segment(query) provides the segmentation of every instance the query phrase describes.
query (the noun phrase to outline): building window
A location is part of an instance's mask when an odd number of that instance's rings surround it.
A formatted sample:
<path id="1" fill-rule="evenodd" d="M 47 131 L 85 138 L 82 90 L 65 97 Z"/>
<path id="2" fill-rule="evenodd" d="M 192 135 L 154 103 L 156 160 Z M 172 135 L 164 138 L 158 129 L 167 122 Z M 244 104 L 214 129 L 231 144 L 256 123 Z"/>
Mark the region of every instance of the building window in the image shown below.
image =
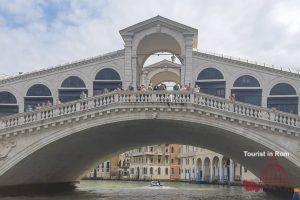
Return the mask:
<path id="1" fill-rule="evenodd" d="M 245 75 L 240 77 L 234 82 L 233 87 L 260 87 L 260 85 L 257 79 L 249 75 Z"/>
<path id="2" fill-rule="evenodd" d="M 171 153 L 174 153 L 174 147 L 172 145 L 171 149 Z"/>
<path id="3" fill-rule="evenodd" d="M 174 159 L 171 159 L 171 163 L 173 164 L 174 163 Z"/>
<path id="4" fill-rule="evenodd" d="M 161 168 L 159 166 L 158 171 L 158 175 L 162 174 L 161 173 Z"/>
<path id="5" fill-rule="evenodd" d="M 153 147 L 150 147 L 150 152 L 153 152 Z"/>
<path id="6" fill-rule="evenodd" d="M 113 91 L 114 89 L 121 88 L 122 86 L 122 82 L 120 76 L 116 70 L 109 68 L 104 68 L 98 72 L 95 78 L 95 80 L 93 84 L 93 89 L 94 95 L 102 94 L 102 93 L 106 91 Z"/>
<path id="7" fill-rule="evenodd" d="M 3 116 L 13 114 L 15 114 L 19 112 L 19 108 L 17 104 L 17 100 L 15 96 L 9 92 L 3 91 L 4 92 L 0 92 L 0 117 Z"/>
<path id="8" fill-rule="evenodd" d="M 39 106 L 43 106 L 51 104 L 53 104 L 53 100 L 52 95 L 50 89 L 46 86 L 41 84 L 37 84 L 30 87 L 27 92 L 26 97 L 24 97 L 24 111 L 27 112 L 33 110 Z"/>
<path id="9" fill-rule="evenodd" d="M 150 167 L 150 174 L 153 175 L 153 169 L 154 168 Z"/>
<path id="10" fill-rule="evenodd" d="M 147 173 L 147 167 L 144 167 L 143 170 L 144 175 L 148 174 Z"/>
<path id="11" fill-rule="evenodd" d="M 240 77 L 234 82 L 233 87 L 235 87 L 231 90 L 231 94 L 235 96 L 235 100 L 238 101 L 255 105 L 261 106 L 262 93 L 262 89 L 260 89 L 260 85 L 257 79 L 249 75 L 245 75 Z"/>
<path id="12" fill-rule="evenodd" d="M 221 97 L 225 97 L 225 87 L 226 83 L 222 74 L 220 71 L 214 68 L 206 68 L 200 72 L 197 78 L 196 85 L 198 85 L 200 87 L 200 91 L 204 93 Z"/>
<path id="13" fill-rule="evenodd" d="M 270 108 L 274 108 L 280 111 L 296 114 L 298 114 L 298 99 L 295 88 L 294 87 L 286 83 L 280 83 L 272 87 L 270 92 L 270 96 L 268 98 L 267 103 L 267 107 Z"/>
<path id="14" fill-rule="evenodd" d="M 88 90 L 87 90 L 84 82 L 83 81 L 83 80 L 76 76 L 71 76 L 64 80 L 58 92 L 59 94 L 59 98 L 61 102 L 67 102 L 77 100 L 81 97 L 80 96 L 83 92 L 87 95 L 88 94 Z"/>
<path id="15" fill-rule="evenodd" d="M 106 162 L 106 172 L 109 172 L 110 168 L 110 163 L 108 162 Z"/>
<path id="16" fill-rule="evenodd" d="M 171 173 L 173 176 L 174 172 L 174 168 L 171 168 Z"/>
<path id="17" fill-rule="evenodd" d="M 168 173 L 168 168 L 165 168 L 165 174 L 168 175 L 169 171 Z"/>

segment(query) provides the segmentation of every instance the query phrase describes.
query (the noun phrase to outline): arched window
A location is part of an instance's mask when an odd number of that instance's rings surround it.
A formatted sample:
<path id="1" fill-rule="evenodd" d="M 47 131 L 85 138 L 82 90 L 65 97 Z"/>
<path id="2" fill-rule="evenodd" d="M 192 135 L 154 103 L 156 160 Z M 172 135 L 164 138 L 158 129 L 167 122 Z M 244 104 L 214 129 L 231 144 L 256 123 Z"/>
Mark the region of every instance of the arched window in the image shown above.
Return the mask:
<path id="1" fill-rule="evenodd" d="M 71 101 L 78 100 L 83 92 L 87 95 L 88 94 L 88 90 L 86 88 L 85 84 L 83 80 L 76 76 L 71 76 L 67 78 L 63 81 L 63 82 L 60 89 L 59 90 L 59 98 L 61 102 L 67 102 Z"/>
<path id="2" fill-rule="evenodd" d="M 260 85 L 257 79 L 249 75 L 245 75 L 240 77 L 235 81 L 233 86 L 236 87 L 260 87 Z"/>
<path id="3" fill-rule="evenodd" d="M 248 75 L 244 75 L 235 80 L 235 81 L 233 85 L 234 88 L 231 91 L 231 93 L 234 97 L 235 95 L 235 100 L 238 101 L 255 105 L 261 106 L 262 90 L 260 87 L 259 81 L 255 78 L 252 76 Z"/>
<path id="4" fill-rule="evenodd" d="M 165 175 L 168 175 L 169 171 L 168 168 L 165 168 Z"/>
<path id="5" fill-rule="evenodd" d="M 52 96 L 51 93 L 50 89 L 46 86 L 42 84 L 38 84 L 31 86 L 28 90 L 26 96 Z"/>
<path id="6" fill-rule="evenodd" d="M 147 167 L 144 167 L 143 170 L 143 174 L 146 175 L 147 173 Z"/>
<path id="7" fill-rule="evenodd" d="M 279 83 L 272 87 L 271 92 L 270 90 L 270 95 L 296 95 L 296 91 L 295 91 L 294 87 L 289 84 L 285 83 Z"/>
<path id="8" fill-rule="evenodd" d="M 298 97 L 296 91 L 292 85 L 285 83 L 279 83 L 272 87 L 272 88 L 270 92 L 270 96 L 268 98 L 267 103 L 267 107 L 270 108 L 274 108 L 281 111 L 296 114 L 298 114 Z"/>
<path id="9" fill-rule="evenodd" d="M 161 175 L 161 168 L 159 166 L 158 171 L 158 175 Z"/>
<path id="10" fill-rule="evenodd" d="M 53 104 L 53 100 L 52 95 L 50 89 L 46 86 L 42 84 L 35 84 L 29 88 L 25 97 L 24 98 L 24 108 L 25 112 L 34 110 L 36 108 L 42 106 L 49 106 Z"/>
<path id="11" fill-rule="evenodd" d="M 154 168 L 150 167 L 150 175 L 153 175 L 153 169 Z"/>
<path id="12" fill-rule="evenodd" d="M 116 70 L 109 68 L 104 68 L 98 72 L 95 78 L 93 85 L 93 89 L 94 95 L 101 94 L 105 92 L 106 91 L 113 91 L 113 90 L 118 88 L 122 88 L 122 82 L 120 76 Z"/>
<path id="13" fill-rule="evenodd" d="M 197 78 L 197 80 L 203 80 L 218 79 L 224 79 L 224 78 L 221 72 L 218 70 L 214 68 L 207 68 L 203 70 L 199 73 L 199 74 Z"/>
<path id="14" fill-rule="evenodd" d="M 226 82 L 225 82 L 223 74 L 218 70 L 214 68 L 206 68 L 200 72 L 197 78 L 196 85 L 198 85 L 200 88 L 200 92 L 221 97 L 225 97 L 225 88 Z"/>
<path id="15" fill-rule="evenodd" d="M 120 76 L 117 71 L 113 70 L 115 69 L 107 68 L 103 68 L 105 69 L 100 70 L 97 74 L 95 78 L 95 80 L 121 80 Z"/>
<path id="16" fill-rule="evenodd" d="M 67 78 L 66 78 L 63 82 L 61 86 L 61 87 L 66 88 L 84 88 L 86 87 L 84 82 L 83 81 L 83 80 L 76 76 L 71 76 Z"/>
<path id="17" fill-rule="evenodd" d="M 0 93 L 0 117 L 3 116 L 13 114 L 15 114 L 19 112 L 19 109 L 17 104 L 17 100 L 15 96 L 9 92 L 5 91 L 1 92 Z"/>
<path id="18" fill-rule="evenodd" d="M 171 149 L 171 153 L 174 153 L 174 147 L 172 145 Z"/>

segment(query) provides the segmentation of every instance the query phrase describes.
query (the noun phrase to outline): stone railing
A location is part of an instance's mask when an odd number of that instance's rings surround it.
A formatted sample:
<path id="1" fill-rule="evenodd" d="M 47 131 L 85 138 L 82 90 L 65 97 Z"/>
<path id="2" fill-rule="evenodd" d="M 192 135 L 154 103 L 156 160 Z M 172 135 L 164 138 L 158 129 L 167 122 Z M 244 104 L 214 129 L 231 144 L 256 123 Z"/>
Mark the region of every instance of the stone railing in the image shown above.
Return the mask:
<path id="1" fill-rule="evenodd" d="M 201 93 L 166 91 L 151 91 L 149 92 L 131 92 L 109 93 L 105 94 L 58 105 L 31 112 L 22 113 L 1 118 L 0 121 L 0 132 L 6 129 L 35 122 L 68 115 L 102 107 L 104 108 L 109 105 L 118 104 L 151 104 L 155 103 L 160 104 L 165 104 L 169 106 L 174 105 L 184 105 L 186 104 L 208 109 L 220 111 L 228 113 L 233 113 L 239 116 L 244 116 L 259 120 L 268 121 L 293 127 L 300 128 L 299 120 L 299 116 L 275 110 L 238 102 L 232 102 L 226 99 Z"/>

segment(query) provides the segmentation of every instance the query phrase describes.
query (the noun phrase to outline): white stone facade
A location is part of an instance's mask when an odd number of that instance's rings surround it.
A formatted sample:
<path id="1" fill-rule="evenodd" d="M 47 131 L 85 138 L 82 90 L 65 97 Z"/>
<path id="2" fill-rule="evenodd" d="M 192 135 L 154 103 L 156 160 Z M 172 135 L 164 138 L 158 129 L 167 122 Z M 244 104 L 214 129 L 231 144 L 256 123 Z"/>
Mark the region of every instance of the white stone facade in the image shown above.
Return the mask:
<path id="1" fill-rule="evenodd" d="M 186 145 L 180 145 L 180 155 L 181 163 L 180 167 L 181 171 L 181 180 L 187 181 L 191 181 L 202 182 L 200 181 L 209 182 L 228 182 L 226 181 L 235 182 L 240 182 L 244 180 L 253 181 L 259 181 L 259 178 L 257 177 L 243 166 L 229 158 L 222 155 L 209 150 L 197 147 Z M 228 166 L 226 163 L 228 160 Z"/>

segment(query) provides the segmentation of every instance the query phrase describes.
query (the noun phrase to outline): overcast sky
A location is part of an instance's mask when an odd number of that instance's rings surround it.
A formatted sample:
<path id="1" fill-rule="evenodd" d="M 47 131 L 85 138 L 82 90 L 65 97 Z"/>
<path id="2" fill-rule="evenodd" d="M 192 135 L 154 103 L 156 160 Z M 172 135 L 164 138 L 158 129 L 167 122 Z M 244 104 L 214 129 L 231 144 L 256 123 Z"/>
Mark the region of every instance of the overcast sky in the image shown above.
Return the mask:
<path id="1" fill-rule="evenodd" d="M 93 56 L 123 48 L 123 42 L 118 32 L 121 29 L 157 15 L 163 16 L 198 29 L 198 50 L 206 50 L 249 59 L 276 65 L 300 69 L 300 1 L 244 0 L 209 0 L 205 1 L 197 0 L 95 0 L 72 0 L 68 1 L 58 0 L 0 0 L 0 73 L 12 75 L 20 71 L 26 72 Z"/>

